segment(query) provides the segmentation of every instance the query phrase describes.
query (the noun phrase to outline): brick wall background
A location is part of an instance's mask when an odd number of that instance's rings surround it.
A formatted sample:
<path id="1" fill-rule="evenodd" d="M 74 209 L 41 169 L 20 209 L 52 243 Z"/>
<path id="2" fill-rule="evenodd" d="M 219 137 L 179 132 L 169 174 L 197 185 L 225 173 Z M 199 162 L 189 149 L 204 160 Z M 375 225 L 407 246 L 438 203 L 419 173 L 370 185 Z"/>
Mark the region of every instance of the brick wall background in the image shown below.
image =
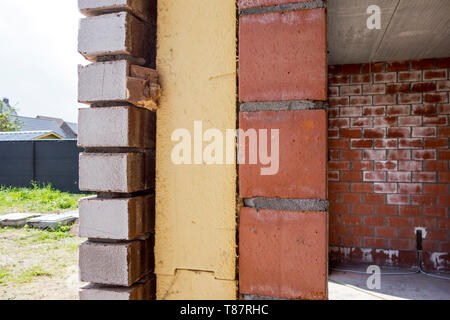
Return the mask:
<path id="1" fill-rule="evenodd" d="M 329 140 L 328 187 L 330 204 L 330 240 L 332 262 L 365 262 L 364 254 L 376 254 L 378 262 L 390 265 L 415 265 L 415 227 L 423 227 L 427 230 L 423 243 L 423 249 L 429 253 L 426 263 L 433 268 L 449 269 L 450 233 L 450 182 L 449 161 L 450 113 L 449 94 L 450 58 L 395 62 L 329 66 Z M 357 248 L 387 249 L 392 251 L 361 250 Z M 352 247 L 350 251 L 341 247 Z"/>

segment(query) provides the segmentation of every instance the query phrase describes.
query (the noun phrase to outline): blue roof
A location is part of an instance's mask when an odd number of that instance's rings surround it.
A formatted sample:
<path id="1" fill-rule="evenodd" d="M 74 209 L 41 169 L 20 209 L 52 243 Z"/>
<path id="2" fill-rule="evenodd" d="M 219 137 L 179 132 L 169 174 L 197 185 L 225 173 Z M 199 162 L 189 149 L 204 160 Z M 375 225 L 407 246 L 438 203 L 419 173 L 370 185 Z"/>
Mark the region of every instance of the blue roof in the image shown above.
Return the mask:
<path id="1" fill-rule="evenodd" d="M 11 119 L 18 119 L 22 125 L 20 131 L 51 131 L 56 133 L 64 138 L 68 139 L 72 139 L 74 137 L 67 134 L 58 124 L 55 120 L 46 119 L 38 118 L 34 118 L 21 116 L 11 115 Z"/>
<path id="2" fill-rule="evenodd" d="M 35 139 L 44 135 L 51 134 L 55 134 L 59 135 L 59 134 L 49 130 L 44 130 L 42 131 L 27 131 L 5 132 L 0 132 L 0 141 L 27 141 Z"/>

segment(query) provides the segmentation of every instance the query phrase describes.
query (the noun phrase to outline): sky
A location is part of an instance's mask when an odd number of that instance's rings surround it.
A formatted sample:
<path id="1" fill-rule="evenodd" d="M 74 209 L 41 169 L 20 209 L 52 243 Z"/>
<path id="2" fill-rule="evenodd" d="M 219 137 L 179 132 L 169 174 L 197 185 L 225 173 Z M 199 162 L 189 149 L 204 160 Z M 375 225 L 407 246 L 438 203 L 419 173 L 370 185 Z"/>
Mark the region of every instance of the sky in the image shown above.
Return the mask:
<path id="1" fill-rule="evenodd" d="M 40 115 L 62 118 L 70 122 L 77 122 L 78 108 L 85 106 L 77 103 L 77 64 L 88 64 L 77 51 L 77 40 L 79 20 L 82 16 L 77 9 L 77 0 L 27 0 L 23 1 L 11 0 L 0 0 L 0 100 L 4 97 L 9 99 L 11 105 L 17 107 L 19 115 L 33 117 Z"/>

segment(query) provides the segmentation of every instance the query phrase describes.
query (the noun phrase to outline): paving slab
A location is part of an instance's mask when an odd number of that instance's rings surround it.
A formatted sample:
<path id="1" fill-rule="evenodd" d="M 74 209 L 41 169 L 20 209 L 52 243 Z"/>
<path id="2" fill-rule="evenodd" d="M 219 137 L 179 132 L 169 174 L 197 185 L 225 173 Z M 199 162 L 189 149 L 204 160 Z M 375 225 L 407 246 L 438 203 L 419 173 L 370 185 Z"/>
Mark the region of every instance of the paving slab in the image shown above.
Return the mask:
<path id="1" fill-rule="evenodd" d="M 1 216 L 0 217 L 0 226 L 3 227 L 11 226 L 14 227 L 23 227 L 27 222 L 27 220 L 36 217 L 40 216 L 40 214 L 34 213 L 10 213 L 12 214 L 8 214 Z"/>
<path id="2" fill-rule="evenodd" d="M 70 224 L 76 221 L 79 217 L 78 211 L 72 211 L 59 214 L 49 214 L 34 218 L 29 220 L 27 224 L 34 228 L 45 229 L 54 229 L 61 225 L 65 225 Z"/>

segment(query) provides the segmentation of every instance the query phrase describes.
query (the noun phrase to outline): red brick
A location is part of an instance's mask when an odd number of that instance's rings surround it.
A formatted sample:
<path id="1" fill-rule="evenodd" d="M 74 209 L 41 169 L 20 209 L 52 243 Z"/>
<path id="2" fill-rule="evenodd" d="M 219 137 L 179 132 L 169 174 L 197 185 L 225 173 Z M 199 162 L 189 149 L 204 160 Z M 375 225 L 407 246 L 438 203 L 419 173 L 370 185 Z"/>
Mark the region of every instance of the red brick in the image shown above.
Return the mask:
<path id="1" fill-rule="evenodd" d="M 450 196 L 438 196 L 438 205 L 442 206 L 446 206 L 449 207 L 450 205 Z"/>
<path id="2" fill-rule="evenodd" d="M 410 106 L 406 105 L 395 105 L 393 106 L 389 106 L 388 105 L 386 114 L 389 115 L 393 116 L 394 115 L 409 115 L 410 113 Z"/>
<path id="3" fill-rule="evenodd" d="M 399 209 L 399 215 L 402 216 L 414 217 L 421 216 L 422 212 L 422 208 L 417 206 L 400 206 Z"/>
<path id="4" fill-rule="evenodd" d="M 414 172 L 413 175 L 413 182 L 436 182 L 436 173 L 434 172 Z"/>
<path id="5" fill-rule="evenodd" d="M 325 9 L 313 9 L 309 10 L 291 11 L 282 13 L 277 12 L 253 15 L 245 15 L 240 17 L 239 39 L 239 71 L 240 101 L 265 101 L 310 99 L 315 100 L 326 100 L 327 96 L 326 79 L 327 68 L 326 19 Z"/>
<path id="6" fill-rule="evenodd" d="M 373 105 L 386 105 L 395 104 L 396 102 L 396 95 L 388 94 L 384 95 L 374 95 L 373 98 Z"/>
<path id="7" fill-rule="evenodd" d="M 362 64 L 345 64 L 341 66 L 341 72 L 345 74 L 360 74 L 363 66 Z"/>
<path id="8" fill-rule="evenodd" d="M 412 195 L 411 198 L 411 204 L 415 205 L 419 205 L 423 206 L 426 205 L 431 206 L 435 204 L 436 202 L 436 197 L 431 195 Z"/>
<path id="9" fill-rule="evenodd" d="M 448 140 L 447 138 L 435 139 L 431 138 L 433 139 L 424 139 L 424 147 L 427 148 L 448 148 L 449 146 Z"/>
<path id="10" fill-rule="evenodd" d="M 331 85 L 338 85 L 349 84 L 350 78 L 348 75 L 334 75 L 328 78 L 328 83 Z"/>
<path id="11" fill-rule="evenodd" d="M 362 172 L 360 171 L 342 171 L 341 174 L 341 180 L 344 181 L 361 181 L 362 179 Z"/>
<path id="12" fill-rule="evenodd" d="M 388 159 L 391 160 L 410 160 L 411 158 L 411 152 L 408 150 L 389 150 L 388 153 Z"/>
<path id="13" fill-rule="evenodd" d="M 409 61 L 396 61 L 394 62 L 387 62 L 386 65 L 386 71 L 390 72 L 394 72 L 403 71 L 409 70 Z"/>
<path id="14" fill-rule="evenodd" d="M 450 127 L 442 127 L 444 128 L 439 128 L 438 131 L 438 136 L 441 137 L 450 138 Z"/>
<path id="15" fill-rule="evenodd" d="M 367 138 L 384 138 L 385 136 L 385 129 L 383 128 L 368 128 L 364 129 L 364 137 Z"/>
<path id="16" fill-rule="evenodd" d="M 389 83 L 396 82 L 397 74 L 394 72 L 390 73 L 378 73 L 374 74 L 374 82 L 377 83 Z"/>
<path id="17" fill-rule="evenodd" d="M 328 129 L 328 138 L 339 138 L 339 129 Z"/>
<path id="18" fill-rule="evenodd" d="M 413 183 L 399 183 L 398 186 L 398 191 L 399 193 L 408 194 L 417 194 L 422 192 L 422 186 L 421 184 Z M 410 173 L 408 173 L 408 174 L 410 178 Z M 406 180 L 409 181 L 410 181 L 410 179 Z"/>
<path id="19" fill-rule="evenodd" d="M 411 92 L 415 92 L 417 93 L 422 92 L 426 92 L 435 91 L 436 89 L 436 84 L 433 82 L 424 82 L 420 83 L 416 83 L 412 84 Z"/>
<path id="20" fill-rule="evenodd" d="M 339 117 L 339 107 L 329 107 L 328 110 L 328 117 L 331 118 L 335 118 Z"/>
<path id="21" fill-rule="evenodd" d="M 422 161 L 399 161 L 399 170 L 404 171 L 422 171 Z"/>
<path id="22" fill-rule="evenodd" d="M 376 231 L 376 236 L 382 238 L 396 238 L 397 236 L 397 228 L 387 227 L 377 227 L 375 233 Z"/>
<path id="23" fill-rule="evenodd" d="M 422 117 L 418 116 L 407 116 L 403 117 L 398 117 L 398 125 L 401 126 L 418 126 L 422 125 Z"/>
<path id="24" fill-rule="evenodd" d="M 352 169 L 355 170 L 373 170 L 373 161 L 352 161 Z"/>
<path id="25" fill-rule="evenodd" d="M 362 90 L 360 85 L 352 85 L 350 86 L 341 86 L 340 89 L 340 94 L 341 96 L 350 95 L 360 95 Z"/>
<path id="26" fill-rule="evenodd" d="M 340 107 L 340 116 L 343 117 L 361 117 L 362 115 L 362 108 L 360 107 Z"/>
<path id="27" fill-rule="evenodd" d="M 386 160 L 386 151 L 384 150 L 364 150 L 364 159 L 367 160 Z"/>
<path id="28" fill-rule="evenodd" d="M 347 161 L 328 161 L 328 169 L 333 170 L 349 170 L 350 168 L 350 163 Z"/>
<path id="29" fill-rule="evenodd" d="M 436 128 L 426 127 L 415 127 L 413 128 L 412 129 L 412 137 L 435 137 L 436 135 Z"/>
<path id="30" fill-rule="evenodd" d="M 374 230 L 372 227 L 362 226 L 353 226 L 352 229 L 352 235 L 355 236 L 373 236 L 374 234 Z"/>
<path id="31" fill-rule="evenodd" d="M 364 246 L 368 248 L 386 248 L 386 241 L 385 239 L 373 238 L 365 238 L 364 242 L 365 244 Z"/>
<path id="32" fill-rule="evenodd" d="M 440 149 L 439 154 L 439 155 L 438 159 L 441 160 L 450 160 L 450 150 L 443 150 L 441 151 Z"/>
<path id="33" fill-rule="evenodd" d="M 377 193 L 396 193 L 397 191 L 397 184 L 395 183 L 374 183 L 374 192 Z"/>
<path id="34" fill-rule="evenodd" d="M 388 181 L 391 182 L 410 182 L 411 180 L 411 173 L 409 172 L 404 172 L 398 171 L 400 172 L 388 172 Z M 401 193 L 405 193 L 400 191 L 399 191 Z"/>
<path id="35" fill-rule="evenodd" d="M 439 208 L 434 206 L 432 207 L 425 207 L 424 210 L 424 214 L 425 216 L 442 217 L 446 217 L 447 215 L 447 208 Z"/>
<path id="36" fill-rule="evenodd" d="M 397 206 L 391 205 L 382 205 L 380 206 L 376 206 L 375 209 L 375 214 L 380 215 L 396 215 L 397 213 Z"/>
<path id="37" fill-rule="evenodd" d="M 411 61 L 411 63 L 412 69 L 421 70 L 429 69 L 433 69 L 435 65 L 436 62 L 435 59 L 423 59 L 421 60 L 417 60 Z"/>
<path id="38" fill-rule="evenodd" d="M 450 114 L 450 104 L 439 104 L 438 107 L 439 108 L 438 113 L 441 114 Z"/>
<path id="39" fill-rule="evenodd" d="M 425 170 L 428 171 L 448 171 L 449 169 L 448 162 L 446 161 L 426 161 L 424 162 Z"/>
<path id="40" fill-rule="evenodd" d="M 428 93 L 424 94 L 424 102 L 429 103 L 447 103 L 449 102 L 448 97 L 448 93 L 444 92 L 440 93 Z"/>
<path id="41" fill-rule="evenodd" d="M 413 223 L 414 225 L 418 226 L 422 226 L 428 228 L 435 228 L 436 226 L 436 220 L 435 218 L 427 217 L 425 218 L 414 218 Z"/>
<path id="42" fill-rule="evenodd" d="M 339 181 L 339 171 L 328 171 L 327 175 L 328 181 Z"/>
<path id="43" fill-rule="evenodd" d="M 350 96 L 350 105 L 353 106 L 371 105 L 372 103 L 372 97 L 370 96 Z"/>
<path id="44" fill-rule="evenodd" d="M 327 216 L 325 212 L 299 212 L 291 211 L 257 210 L 249 208 L 242 208 L 240 216 L 239 237 L 240 243 L 239 270 L 240 294 L 252 294 L 292 299 L 327 299 L 327 277 L 328 273 L 327 264 L 328 255 L 327 248 Z"/>
<path id="45" fill-rule="evenodd" d="M 331 97 L 328 99 L 329 105 L 330 107 L 347 106 L 349 105 L 349 98 L 347 97 Z"/>
<path id="46" fill-rule="evenodd" d="M 374 140 L 374 148 L 377 149 L 397 149 L 397 139 L 378 139 Z"/>
<path id="47" fill-rule="evenodd" d="M 351 121 L 351 126 L 354 127 L 371 127 L 372 125 L 372 119 L 370 118 L 352 118 Z"/>
<path id="48" fill-rule="evenodd" d="M 362 160 L 362 151 L 358 150 L 342 150 L 341 153 L 341 160 Z"/>
<path id="49" fill-rule="evenodd" d="M 368 193 L 364 194 L 364 201 L 365 203 L 374 204 L 384 204 L 386 200 L 386 198 L 384 194 L 379 194 Z"/>
<path id="50" fill-rule="evenodd" d="M 446 230 L 450 229 L 450 218 L 446 218 L 448 219 L 439 219 L 438 221 L 438 225 L 440 229 L 446 229 Z M 443 239 L 438 239 L 441 240 Z"/>
<path id="51" fill-rule="evenodd" d="M 396 170 L 397 166 L 397 163 L 394 161 L 375 161 L 375 169 L 378 170 Z"/>
<path id="52" fill-rule="evenodd" d="M 384 72 L 385 70 L 385 63 L 383 62 L 376 62 L 374 63 L 369 64 L 365 64 L 364 63 L 362 72 L 365 73 L 375 73 Z"/>
<path id="53" fill-rule="evenodd" d="M 253 7 L 266 6 L 273 6 L 282 4 L 295 3 L 309 1 L 307 0 L 239 0 L 238 3 L 239 9 L 245 9 Z"/>
<path id="54" fill-rule="evenodd" d="M 354 128 L 350 129 L 341 129 L 340 132 L 342 138 L 361 138 L 362 136 L 362 129 L 358 128 Z"/>
<path id="55" fill-rule="evenodd" d="M 389 217 L 388 220 L 388 225 L 391 227 L 407 227 L 411 225 L 410 219 L 406 217 Z"/>
<path id="56" fill-rule="evenodd" d="M 400 93 L 398 96 L 398 103 L 401 104 L 405 104 L 422 103 L 422 95 L 420 94 L 415 93 L 407 94 Z"/>
<path id="57" fill-rule="evenodd" d="M 405 138 L 410 137 L 411 132 L 410 128 L 404 127 L 400 128 L 388 128 L 387 135 L 388 138 Z"/>
<path id="58" fill-rule="evenodd" d="M 372 140 L 356 139 L 352 139 L 351 146 L 353 148 L 372 148 L 373 142 Z"/>
<path id="59" fill-rule="evenodd" d="M 386 172 L 374 171 L 368 171 L 364 172 L 364 181 L 386 181 Z"/>
<path id="60" fill-rule="evenodd" d="M 432 115 L 436 114 L 436 106 L 432 105 L 413 105 L 412 110 L 412 114 L 415 115 Z"/>
<path id="61" fill-rule="evenodd" d="M 385 94 L 389 92 L 386 92 L 386 88 L 385 84 L 371 84 L 369 85 L 363 85 L 363 94 L 366 95 L 370 95 Z"/>
<path id="62" fill-rule="evenodd" d="M 342 224 L 347 225 L 361 225 L 362 223 L 362 217 L 360 216 L 345 214 L 346 215 L 342 215 L 341 220 Z"/>
<path id="63" fill-rule="evenodd" d="M 447 116 L 443 115 L 441 116 L 423 116 L 423 125 L 426 126 L 434 126 L 432 125 L 438 126 L 447 125 Z"/>
<path id="64" fill-rule="evenodd" d="M 348 212 L 348 204 L 331 203 L 330 205 L 329 212 L 332 214 L 347 214 Z"/>
<path id="65" fill-rule="evenodd" d="M 440 70 L 434 70 L 424 71 L 424 80 L 446 80 L 447 78 L 447 71 L 444 69 Z"/>
<path id="66" fill-rule="evenodd" d="M 288 111 L 240 112 L 240 128 L 246 131 L 251 128 L 258 129 L 279 129 L 279 168 L 278 173 L 271 175 L 261 175 L 263 164 L 243 164 L 239 166 L 240 190 L 242 198 L 259 197 L 302 198 L 315 198 L 326 199 L 327 162 L 326 145 L 327 130 L 326 125 L 326 112 L 322 110 L 304 110 L 300 111 Z"/>
<path id="67" fill-rule="evenodd" d="M 371 183 L 352 183 L 351 186 L 351 192 L 373 192 L 373 184 Z"/>
<path id="68" fill-rule="evenodd" d="M 351 78 L 351 83 L 356 84 L 371 83 L 372 78 L 370 74 L 362 74 L 358 75 L 352 75 Z"/>
<path id="69" fill-rule="evenodd" d="M 422 74 L 421 71 L 411 71 L 409 72 L 399 72 L 398 75 L 398 81 L 401 82 L 420 81 L 421 79 Z"/>
<path id="70" fill-rule="evenodd" d="M 386 92 L 387 94 L 404 93 L 409 93 L 410 91 L 410 84 L 408 83 L 395 83 L 391 84 L 387 84 L 386 87 Z"/>
<path id="71" fill-rule="evenodd" d="M 389 240 L 389 247 L 393 249 L 402 249 L 407 250 L 412 249 L 411 241 L 410 240 L 400 239 L 393 239 Z"/>
<path id="72" fill-rule="evenodd" d="M 434 150 L 414 150 L 412 151 L 413 155 L 413 159 L 416 160 L 435 160 L 436 158 L 436 151 Z"/>
<path id="73" fill-rule="evenodd" d="M 341 65 L 329 65 L 328 68 L 328 73 L 329 75 L 334 74 L 339 74 L 341 69 Z"/>
<path id="74" fill-rule="evenodd" d="M 328 147 L 331 149 L 349 149 L 350 145 L 350 144 L 349 140 L 345 139 L 331 139 L 329 140 L 328 141 Z"/>
<path id="75" fill-rule="evenodd" d="M 340 119 L 329 119 L 328 121 L 330 129 L 331 128 L 337 128 L 348 127 L 349 125 L 349 119 L 342 118 Z"/>
<path id="76" fill-rule="evenodd" d="M 388 195 L 387 196 L 387 203 L 389 204 L 396 205 L 400 205 L 409 204 L 409 195 L 405 194 L 390 194 Z"/>
<path id="77" fill-rule="evenodd" d="M 447 184 L 424 184 L 424 189 L 423 193 L 426 194 L 445 194 L 449 192 L 449 189 Z"/>
<path id="78" fill-rule="evenodd" d="M 328 153 L 329 160 L 339 160 L 340 156 L 339 158 L 339 150 L 329 150 Z"/>
<path id="79" fill-rule="evenodd" d="M 343 236 L 342 239 L 342 245 L 348 247 L 360 247 L 362 244 L 362 237 L 352 236 Z"/>
<path id="80" fill-rule="evenodd" d="M 360 203 L 361 201 L 361 194 L 357 193 L 342 193 L 341 196 L 342 202 L 347 203 Z"/>
<path id="81" fill-rule="evenodd" d="M 366 116 L 384 116 L 385 114 L 385 107 L 383 106 L 377 106 L 375 107 L 364 107 L 363 110 L 363 115 Z"/>
<path id="82" fill-rule="evenodd" d="M 372 205 L 364 204 L 353 204 L 352 207 L 352 211 L 350 211 L 354 214 L 372 214 L 373 212 L 373 207 Z"/>
<path id="83" fill-rule="evenodd" d="M 439 182 L 445 182 L 450 183 L 450 173 L 448 172 L 439 172 L 438 174 Z"/>
<path id="84" fill-rule="evenodd" d="M 378 117 L 374 118 L 373 126 L 376 127 L 390 127 L 395 125 L 396 123 L 396 117 Z"/>
<path id="85" fill-rule="evenodd" d="M 330 97 L 334 97 L 339 95 L 339 87 L 328 87 L 328 96 Z"/>
<path id="86" fill-rule="evenodd" d="M 399 139 L 399 148 L 404 149 L 422 148 L 422 139 Z"/>
<path id="87" fill-rule="evenodd" d="M 436 66 L 438 68 L 450 68 L 450 58 L 439 58 L 441 59 L 437 59 Z"/>
<path id="88" fill-rule="evenodd" d="M 437 84 L 437 91 L 450 91 L 450 81 L 438 81 Z"/>

